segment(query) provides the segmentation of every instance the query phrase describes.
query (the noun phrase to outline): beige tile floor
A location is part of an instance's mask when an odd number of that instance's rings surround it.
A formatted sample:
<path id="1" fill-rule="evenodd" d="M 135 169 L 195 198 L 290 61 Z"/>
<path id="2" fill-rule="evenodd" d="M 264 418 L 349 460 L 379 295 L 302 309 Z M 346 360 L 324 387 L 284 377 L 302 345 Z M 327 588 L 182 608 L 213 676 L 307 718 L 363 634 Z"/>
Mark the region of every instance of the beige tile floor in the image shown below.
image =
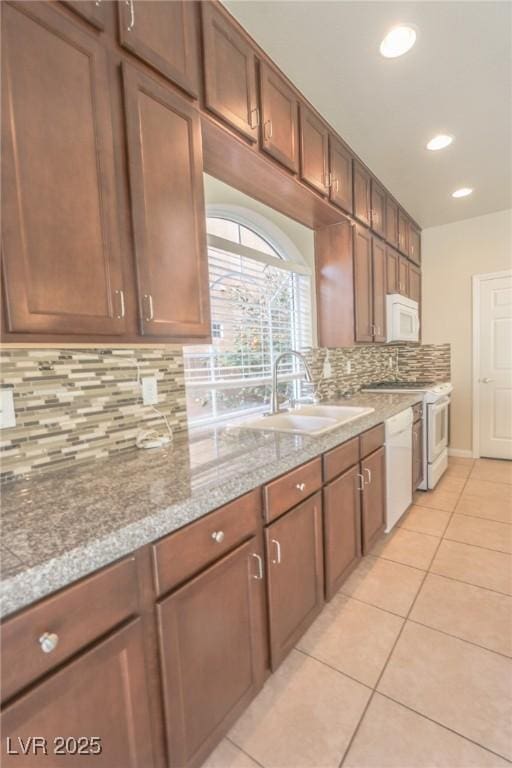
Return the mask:
<path id="1" fill-rule="evenodd" d="M 484 768 L 510 765 L 512 751 L 512 462 L 484 460 L 451 459 L 448 471 L 435 491 L 415 494 L 414 504 L 391 534 L 379 541 L 342 587 L 206 763 L 203 768 L 435 768 Z"/>

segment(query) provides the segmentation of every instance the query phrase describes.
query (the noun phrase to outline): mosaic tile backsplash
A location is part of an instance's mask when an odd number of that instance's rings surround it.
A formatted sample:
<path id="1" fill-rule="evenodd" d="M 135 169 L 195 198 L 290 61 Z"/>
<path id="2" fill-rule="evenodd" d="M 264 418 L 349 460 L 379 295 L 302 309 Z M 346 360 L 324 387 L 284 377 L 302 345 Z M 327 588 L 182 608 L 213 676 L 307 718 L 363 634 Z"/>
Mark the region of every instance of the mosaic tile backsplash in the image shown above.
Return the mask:
<path id="1" fill-rule="evenodd" d="M 153 429 L 165 433 L 164 419 L 149 406 L 143 406 L 138 377 L 156 375 L 158 382 L 159 401 L 157 407 L 167 418 L 176 433 L 187 429 L 186 401 L 182 349 L 178 345 L 163 348 L 125 349 L 54 349 L 38 348 L 17 349 L 3 348 L 0 354 L 1 387 L 13 387 L 17 423 L 15 428 L 2 430 L 0 444 L 1 478 L 4 482 L 34 471 L 42 471 L 106 457 L 135 446 L 140 430 Z M 317 390 L 322 398 L 355 392 L 371 382 L 397 380 L 450 380 L 450 344 L 440 345 L 369 345 L 339 349 L 314 348 L 306 352 L 312 368 Z M 326 377 L 324 363 L 328 352 L 332 375 Z"/>
<path id="2" fill-rule="evenodd" d="M 158 383 L 158 410 L 164 413 L 174 432 L 187 429 L 183 359 L 180 345 L 157 349 L 50 349 L 42 348 L 20 349 L 2 349 L 0 355 L 1 387 L 13 387 L 16 418 L 16 427 L 2 430 L 0 444 L 1 478 L 4 482 L 32 471 L 41 471 L 101 458 L 135 446 L 137 436 L 141 430 L 154 429 L 166 434 L 165 420 L 149 406 L 143 406 L 138 377 L 155 375 Z"/>

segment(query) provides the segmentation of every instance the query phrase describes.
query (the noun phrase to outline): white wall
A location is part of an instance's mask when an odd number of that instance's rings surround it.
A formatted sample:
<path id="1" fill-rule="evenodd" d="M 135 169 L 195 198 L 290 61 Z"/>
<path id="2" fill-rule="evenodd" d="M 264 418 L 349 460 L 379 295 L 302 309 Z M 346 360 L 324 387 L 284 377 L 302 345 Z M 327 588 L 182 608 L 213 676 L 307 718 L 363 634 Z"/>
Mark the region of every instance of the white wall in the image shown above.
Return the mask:
<path id="1" fill-rule="evenodd" d="M 423 309 L 423 343 L 450 342 L 452 352 L 452 380 L 454 387 L 452 406 L 451 446 L 455 450 L 470 451 L 472 444 L 472 276 L 512 268 L 512 209 L 423 230 L 422 239 L 423 281 L 422 289 Z"/>

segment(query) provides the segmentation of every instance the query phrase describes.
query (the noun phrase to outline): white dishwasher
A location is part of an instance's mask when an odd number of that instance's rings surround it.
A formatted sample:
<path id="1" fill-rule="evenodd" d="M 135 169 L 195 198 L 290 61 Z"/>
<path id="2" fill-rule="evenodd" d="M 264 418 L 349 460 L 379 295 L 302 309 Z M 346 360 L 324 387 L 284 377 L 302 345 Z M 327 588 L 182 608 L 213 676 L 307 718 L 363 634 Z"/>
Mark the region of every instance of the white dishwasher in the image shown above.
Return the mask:
<path id="1" fill-rule="evenodd" d="M 386 534 L 391 530 L 412 502 L 412 432 L 413 414 L 412 409 L 408 408 L 385 421 L 386 487 Z"/>

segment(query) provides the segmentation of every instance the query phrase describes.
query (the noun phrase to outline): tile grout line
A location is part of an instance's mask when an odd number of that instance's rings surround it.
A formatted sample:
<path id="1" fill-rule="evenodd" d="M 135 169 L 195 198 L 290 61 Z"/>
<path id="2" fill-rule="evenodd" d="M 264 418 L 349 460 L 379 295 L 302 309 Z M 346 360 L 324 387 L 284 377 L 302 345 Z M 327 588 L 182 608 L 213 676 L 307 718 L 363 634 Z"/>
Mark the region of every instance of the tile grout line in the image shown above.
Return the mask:
<path id="1" fill-rule="evenodd" d="M 362 681 L 354 677 L 346 672 L 335 667 L 330 664 L 324 660 L 318 658 L 304 650 L 300 648 L 295 646 L 293 650 L 297 651 L 308 658 L 321 664 L 331 670 L 342 676 L 347 678 L 366 688 L 371 691 L 373 691 L 373 687 L 369 684 Z"/>
<path id="2" fill-rule="evenodd" d="M 512 660 L 512 655 L 507 655 L 507 654 L 477 643 L 457 635 L 455 635 L 442 629 L 424 623 L 408 616 L 407 621 L 431 630 L 460 641 L 484 651 L 497 655 L 508 660 Z"/>
<path id="3" fill-rule="evenodd" d="M 470 513 L 460 511 L 456 514 L 467 517 L 472 517 L 477 519 L 484 520 L 490 522 L 500 523 L 506 525 L 512 526 L 512 521 L 497 520 L 493 518 L 485 517 L 478 515 Z"/>
<path id="4" fill-rule="evenodd" d="M 372 693 L 369 698 L 339 763 L 337 768 L 342 768 L 344 762 L 353 744 L 372 701 L 377 691 L 378 686 L 385 672 L 406 625 L 413 608 L 425 582 L 430 570 L 426 570 L 425 573 L 407 613 L 404 621 L 395 640 L 377 680 Z M 450 516 L 447 521 L 432 557 L 432 562 L 436 556 L 447 529 L 455 512 L 455 510 L 460 500 L 461 496 L 469 478 L 466 478 Z"/>
<path id="5" fill-rule="evenodd" d="M 466 541 L 462 541 L 458 539 L 454 539 L 443 535 L 443 540 L 475 547 L 483 550 L 511 556 L 512 553 L 502 550 L 495 549 L 472 543 Z M 489 522 L 494 522 L 493 520 Z"/>
<path id="6" fill-rule="evenodd" d="M 237 749 L 239 750 L 245 755 L 252 761 L 261 768 L 265 768 L 265 766 L 257 760 L 245 750 L 237 744 L 232 739 L 228 734 L 224 738 Z"/>

